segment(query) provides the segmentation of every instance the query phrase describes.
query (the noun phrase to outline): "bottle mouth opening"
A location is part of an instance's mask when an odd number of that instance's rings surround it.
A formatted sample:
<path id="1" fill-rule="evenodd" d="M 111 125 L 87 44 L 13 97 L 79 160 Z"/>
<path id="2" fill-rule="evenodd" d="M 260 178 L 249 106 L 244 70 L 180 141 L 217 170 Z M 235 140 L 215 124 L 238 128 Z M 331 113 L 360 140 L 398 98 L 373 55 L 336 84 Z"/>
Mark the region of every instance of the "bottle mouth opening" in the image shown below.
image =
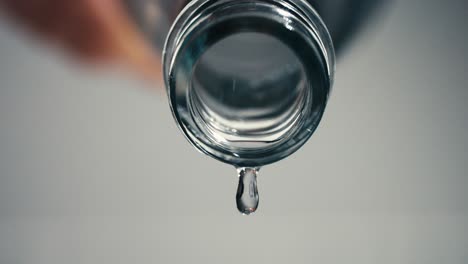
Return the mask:
<path id="1" fill-rule="evenodd" d="M 163 53 L 164 78 L 174 118 L 188 140 L 201 151 L 221 161 L 241 166 L 260 166 L 279 160 L 291 154 L 306 142 L 317 126 L 323 113 L 333 78 L 334 64 L 334 54 L 331 39 L 326 28 L 318 15 L 305 1 L 275 0 L 208 0 L 191 2 L 181 13 L 170 31 Z"/>

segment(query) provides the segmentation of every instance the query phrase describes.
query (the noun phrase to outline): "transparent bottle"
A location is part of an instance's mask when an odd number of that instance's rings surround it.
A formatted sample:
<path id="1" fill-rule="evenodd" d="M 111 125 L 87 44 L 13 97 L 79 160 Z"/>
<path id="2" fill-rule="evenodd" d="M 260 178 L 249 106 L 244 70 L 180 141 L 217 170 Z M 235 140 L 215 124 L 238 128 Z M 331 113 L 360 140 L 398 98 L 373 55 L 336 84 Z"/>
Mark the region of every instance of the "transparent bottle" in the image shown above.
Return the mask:
<path id="1" fill-rule="evenodd" d="M 239 184 L 237 195 L 237 207 L 244 215 L 255 211 L 258 205 L 258 193 L 256 179 L 259 168 L 289 156 L 303 145 L 313 133 L 322 118 L 333 81 L 335 54 L 331 37 L 323 21 L 308 1 L 298 0 L 224 0 L 154 1 L 128 1 L 128 6 L 142 29 L 153 41 L 155 48 L 161 48 L 161 42 L 165 39 L 163 51 L 163 74 L 171 108 L 176 121 L 186 138 L 200 151 L 220 161 L 231 164 L 238 168 Z M 173 24 L 166 35 L 165 30 L 169 24 Z"/>

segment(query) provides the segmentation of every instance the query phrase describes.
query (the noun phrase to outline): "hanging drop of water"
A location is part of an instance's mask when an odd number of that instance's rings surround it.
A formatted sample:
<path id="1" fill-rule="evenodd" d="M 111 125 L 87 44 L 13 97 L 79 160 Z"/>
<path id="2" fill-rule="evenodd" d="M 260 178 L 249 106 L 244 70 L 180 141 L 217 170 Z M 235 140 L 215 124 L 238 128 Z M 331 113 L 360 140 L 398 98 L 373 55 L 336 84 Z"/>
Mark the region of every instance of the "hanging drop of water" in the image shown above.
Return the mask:
<path id="1" fill-rule="evenodd" d="M 237 207 L 240 212 L 245 215 L 248 215 L 256 211 L 259 203 L 259 198 L 257 186 L 257 178 L 258 168 L 238 168 L 239 179 L 239 183 L 236 198 Z"/>

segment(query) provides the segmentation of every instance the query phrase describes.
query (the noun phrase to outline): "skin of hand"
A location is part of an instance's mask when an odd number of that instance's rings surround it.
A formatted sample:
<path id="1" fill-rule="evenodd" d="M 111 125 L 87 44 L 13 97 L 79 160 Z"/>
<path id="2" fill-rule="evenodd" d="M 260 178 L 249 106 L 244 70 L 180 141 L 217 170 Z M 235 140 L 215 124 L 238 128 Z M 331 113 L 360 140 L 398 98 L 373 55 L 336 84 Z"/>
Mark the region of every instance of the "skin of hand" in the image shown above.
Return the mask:
<path id="1" fill-rule="evenodd" d="M 83 61 L 98 64 L 121 64 L 135 72 L 152 81 L 161 81 L 161 74 L 160 55 L 155 51 L 151 49 L 138 30 L 128 17 L 120 0 L 0 0 L 0 9 L 13 20 L 40 38 L 56 44 L 75 57 Z"/>

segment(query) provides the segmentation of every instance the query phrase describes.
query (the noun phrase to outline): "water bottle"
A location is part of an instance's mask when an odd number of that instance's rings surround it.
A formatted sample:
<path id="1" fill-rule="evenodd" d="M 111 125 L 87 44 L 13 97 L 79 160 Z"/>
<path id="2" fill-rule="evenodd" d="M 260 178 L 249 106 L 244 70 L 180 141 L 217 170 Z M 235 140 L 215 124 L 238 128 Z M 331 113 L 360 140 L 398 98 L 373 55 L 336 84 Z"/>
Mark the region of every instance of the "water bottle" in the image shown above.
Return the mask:
<path id="1" fill-rule="evenodd" d="M 260 167 L 281 160 L 298 150 L 310 137 L 316 129 L 323 115 L 333 82 L 335 67 L 335 50 L 329 30 L 314 6 L 319 8 L 333 26 L 334 32 L 340 32 L 339 19 L 331 15 L 332 6 L 351 1 L 259 0 L 206 0 L 176 1 L 135 0 L 126 2 L 128 9 L 155 49 L 162 49 L 163 75 L 171 109 L 175 120 L 184 135 L 193 146 L 205 154 L 236 167 L 239 175 L 239 184 L 236 197 L 238 210 L 245 215 L 256 211 L 259 199 L 256 179 Z M 346 38 L 343 32 L 332 37 L 342 43 Z"/>

